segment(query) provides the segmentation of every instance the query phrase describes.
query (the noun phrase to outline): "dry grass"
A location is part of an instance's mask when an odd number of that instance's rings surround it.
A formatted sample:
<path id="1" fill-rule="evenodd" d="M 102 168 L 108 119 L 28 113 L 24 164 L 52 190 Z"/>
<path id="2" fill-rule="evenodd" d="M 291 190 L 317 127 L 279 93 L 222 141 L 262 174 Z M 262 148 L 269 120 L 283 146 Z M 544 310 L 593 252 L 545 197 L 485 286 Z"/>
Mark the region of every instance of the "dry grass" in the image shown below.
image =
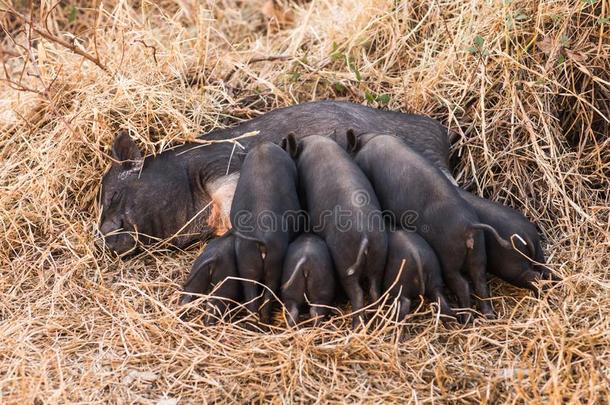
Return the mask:
<path id="1" fill-rule="evenodd" d="M 610 5 L 607 0 L 421 1 L 298 1 L 274 10 L 259 1 L 195 1 L 91 2 L 80 0 L 76 9 L 62 4 L 48 17 L 49 30 L 70 43 L 69 32 L 77 35 L 76 46 L 99 59 L 109 73 L 72 51 L 33 32 L 32 58 L 20 79 L 26 49 L 14 45 L 6 34 L 0 37 L 9 80 L 0 82 L 0 398 L 1 403 L 135 402 L 152 404 L 165 397 L 186 403 L 206 401 L 347 402 L 607 403 L 610 392 L 610 286 L 609 265 L 610 177 Z M 546 238 L 550 263 L 566 280 L 539 300 L 495 280 L 492 284 L 498 318 L 455 330 L 444 329 L 425 308 L 402 330 L 388 320 L 366 333 L 351 333 L 340 319 L 324 327 L 260 334 L 226 324 L 204 328 L 200 315 L 183 322 L 177 315 L 178 288 L 200 247 L 184 252 L 154 251 L 123 262 L 96 248 L 94 234 L 99 213 L 95 201 L 110 142 L 118 127 L 129 127 L 151 154 L 205 131 L 297 102 L 329 98 L 341 98 L 434 116 L 460 136 L 453 149 L 457 164 L 454 173 L 461 184 L 487 197 L 519 208 L 539 224 Z M 16 32 L 24 24 L 4 13 L 0 18 L 19 44 L 26 44 L 28 31 Z M 33 7 L 37 23 L 52 6 L 49 0 Z M 15 8 L 28 15 L 27 5 L 16 1 Z"/>

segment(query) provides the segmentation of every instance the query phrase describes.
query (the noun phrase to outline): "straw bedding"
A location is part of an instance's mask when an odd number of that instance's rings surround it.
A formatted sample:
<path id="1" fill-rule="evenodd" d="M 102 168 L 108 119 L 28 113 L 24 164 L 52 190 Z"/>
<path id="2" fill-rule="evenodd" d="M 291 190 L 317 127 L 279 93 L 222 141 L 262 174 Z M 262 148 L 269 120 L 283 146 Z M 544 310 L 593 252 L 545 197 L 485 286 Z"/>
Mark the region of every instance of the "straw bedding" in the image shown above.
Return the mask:
<path id="1" fill-rule="evenodd" d="M 1 2 L 3 79 L 0 85 L 0 403 L 69 403 L 73 402 L 194 403 L 203 401 L 414 402 L 518 403 L 607 402 L 610 389 L 609 177 L 610 173 L 610 5 L 606 0 L 422 1 L 313 1 L 275 2 L 228 0 L 201 2 L 192 0 L 125 2 L 74 1 L 75 6 L 50 2 Z M 147 153 L 156 153 L 211 129 L 232 124 L 296 102 L 327 98 L 346 99 L 380 107 L 429 115 L 443 122 L 453 133 L 454 176 L 464 188 L 521 210 L 541 227 L 550 264 L 565 280 L 539 299 L 496 280 L 491 282 L 498 319 L 447 329 L 427 306 L 420 308 L 403 328 L 393 323 L 390 309 L 366 332 L 349 332 L 349 317 L 340 317 L 319 328 L 286 329 L 279 313 L 275 331 L 259 333 L 228 324 L 203 327 L 203 307 L 182 320 L 178 306 L 179 288 L 202 245 L 180 252 L 155 248 L 124 261 L 96 247 L 97 194 L 112 139 L 118 128 L 129 128 Z"/>

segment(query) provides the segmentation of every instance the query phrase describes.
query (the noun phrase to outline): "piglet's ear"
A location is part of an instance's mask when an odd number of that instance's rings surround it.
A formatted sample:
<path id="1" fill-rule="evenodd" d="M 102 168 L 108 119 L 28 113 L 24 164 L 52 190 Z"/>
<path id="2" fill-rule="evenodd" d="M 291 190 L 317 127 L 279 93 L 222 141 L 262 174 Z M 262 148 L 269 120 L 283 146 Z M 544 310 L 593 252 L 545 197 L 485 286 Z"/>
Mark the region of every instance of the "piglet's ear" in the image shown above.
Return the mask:
<path id="1" fill-rule="evenodd" d="M 298 142 L 294 133 L 289 133 L 287 137 L 282 140 L 281 145 L 283 149 L 287 151 L 292 158 L 296 158 L 298 156 L 300 147 L 299 142 Z"/>
<path id="2" fill-rule="evenodd" d="M 115 137 L 112 147 L 112 157 L 121 163 L 121 165 L 124 169 L 128 170 L 133 168 L 140 163 L 142 156 L 141 152 L 135 142 L 131 138 L 126 130 L 121 130 Z"/>
<path id="3" fill-rule="evenodd" d="M 351 128 L 347 130 L 346 135 L 347 140 L 346 138 L 347 149 L 348 153 L 353 154 L 357 153 L 359 150 L 361 146 L 359 138 L 355 133 L 353 129 L 352 130 Z"/>

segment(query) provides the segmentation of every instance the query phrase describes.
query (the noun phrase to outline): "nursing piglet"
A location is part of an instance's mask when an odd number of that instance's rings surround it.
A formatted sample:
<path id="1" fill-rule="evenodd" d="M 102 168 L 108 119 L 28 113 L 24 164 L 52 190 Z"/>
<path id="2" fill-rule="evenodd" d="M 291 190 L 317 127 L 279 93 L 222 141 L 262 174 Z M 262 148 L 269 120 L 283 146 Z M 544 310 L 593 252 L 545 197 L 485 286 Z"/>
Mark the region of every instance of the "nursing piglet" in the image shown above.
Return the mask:
<path id="1" fill-rule="evenodd" d="M 215 312 L 220 315 L 224 314 L 232 302 L 238 302 L 241 296 L 241 287 L 239 281 L 230 277 L 238 277 L 235 260 L 234 245 L 235 239 L 233 235 L 225 235 L 208 242 L 204 250 L 194 262 L 189 275 L 183 286 L 183 295 L 181 299 L 181 305 L 188 304 L 197 298 L 196 294 L 206 294 L 213 292 L 214 296 L 208 299 L 207 304 L 210 313 L 204 323 L 209 324 L 214 323 L 215 317 L 211 314 Z"/>
<path id="2" fill-rule="evenodd" d="M 282 148 L 270 142 L 264 142 L 252 148 L 244 160 L 232 203 L 230 215 L 233 234 L 237 236 L 235 247 L 238 271 L 241 277 L 248 280 L 243 283 L 243 289 L 246 306 L 251 312 L 258 312 L 261 323 L 269 323 L 271 315 L 271 306 L 275 292 L 279 292 L 282 274 L 283 259 L 288 246 L 299 230 L 300 206 L 297 191 L 297 172 L 294 162 Z M 265 286 L 262 304 L 260 300 L 260 286 L 256 283 L 261 283 Z"/>
<path id="3" fill-rule="evenodd" d="M 284 262 L 281 292 L 281 297 L 287 312 L 287 320 L 290 326 L 295 326 L 299 318 L 299 312 L 306 304 L 310 304 L 310 317 L 314 319 L 314 326 L 321 319 L 327 316 L 330 307 L 333 303 L 335 292 L 335 280 L 332 259 L 324 240 L 313 234 L 307 233 L 300 236 L 289 245 Z"/>
<path id="4" fill-rule="evenodd" d="M 545 259 L 536 226 L 520 213 L 512 208 L 478 197 L 464 190 L 458 189 L 461 197 L 473 207 L 482 223 L 492 226 L 499 233 L 502 238 L 513 241 L 514 248 L 506 249 L 494 238 L 486 238 L 487 271 L 518 287 L 529 289 L 537 295 L 539 291 L 535 283 L 539 280 L 544 279 L 557 281 L 561 279 L 545 266 Z"/>
<path id="5" fill-rule="evenodd" d="M 483 230 L 489 230 L 502 246 L 509 248 L 510 244 L 501 238 L 491 226 L 481 223 L 474 209 L 461 198 L 456 188 L 441 171 L 395 136 L 371 134 L 358 137 L 351 130 L 347 132 L 348 148 L 357 163 L 371 181 L 383 209 L 392 212 L 401 226 L 414 226 L 418 234 L 424 238 L 435 252 L 440 262 L 444 281 L 458 299 L 459 305 L 464 308 L 470 308 L 471 303 L 469 283 L 462 273 L 464 269 L 471 279 L 482 313 L 488 317 L 493 317 L 493 308 L 488 300 L 490 296 L 486 276 L 486 260 L 485 241 Z M 466 321 L 466 316 L 460 316 L 462 321 Z M 404 224 L 405 219 L 413 223 Z"/>
<path id="6" fill-rule="evenodd" d="M 412 302 L 422 296 L 439 305 L 441 314 L 448 317 L 456 317 L 443 292 L 444 285 L 440 265 L 435 253 L 426 241 L 416 233 L 402 230 L 395 230 L 388 233 L 389 240 L 388 251 L 384 280 L 384 289 L 389 291 L 390 296 L 398 298 L 399 307 L 398 316 L 399 320 L 403 320 L 408 314 L 412 306 Z"/>
<path id="7" fill-rule="evenodd" d="M 371 300 L 376 301 L 380 297 L 382 281 L 387 249 L 387 239 L 380 207 L 370 182 L 342 147 L 332 140 L 321 136 L 310 136 L 298 141 L 293 135 L 289 135 L 281 144 L 296 161 L 299 178 L 299 189 L 308 213 L 312 231 L 324 239 L 331 254 L 340 282 L 348 297 L 354 312 L 360 311 L 364 306 L 364 291 L 360 282 L 367 281 Z M 355 313 L 353 320 L 353 328 L 361 322 L 361 314 Z"/>

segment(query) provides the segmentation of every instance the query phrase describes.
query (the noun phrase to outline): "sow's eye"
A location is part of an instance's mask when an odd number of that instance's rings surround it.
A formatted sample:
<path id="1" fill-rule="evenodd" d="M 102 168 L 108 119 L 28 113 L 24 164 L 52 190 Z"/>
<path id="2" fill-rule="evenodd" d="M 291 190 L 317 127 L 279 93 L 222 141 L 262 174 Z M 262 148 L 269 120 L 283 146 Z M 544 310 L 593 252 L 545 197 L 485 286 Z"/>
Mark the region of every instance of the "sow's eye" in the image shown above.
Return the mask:
<path id="1" fill-rule="evenodd" d="M 104 200 L 102 201 L 103 205 L 107 208 L 118 201 L 120 196 L 120 192 L 118 191 L 113 191 L 109 196 L 105 196 Z"/>
<path id="2" fill-rule="evenodd" d="M 105 207 L 106 207 L 110 206 L 116 199 L 117 193 L 116 191 L 108 195 L 103 195 L 103 199 L 102 202 Z"/>
<path id="3" fill-rule="evenodd" d="M 111 203 L 115 202 L 117 199 L 119 193 L 118 191 L 114 191 L 109 201 Z"/>

